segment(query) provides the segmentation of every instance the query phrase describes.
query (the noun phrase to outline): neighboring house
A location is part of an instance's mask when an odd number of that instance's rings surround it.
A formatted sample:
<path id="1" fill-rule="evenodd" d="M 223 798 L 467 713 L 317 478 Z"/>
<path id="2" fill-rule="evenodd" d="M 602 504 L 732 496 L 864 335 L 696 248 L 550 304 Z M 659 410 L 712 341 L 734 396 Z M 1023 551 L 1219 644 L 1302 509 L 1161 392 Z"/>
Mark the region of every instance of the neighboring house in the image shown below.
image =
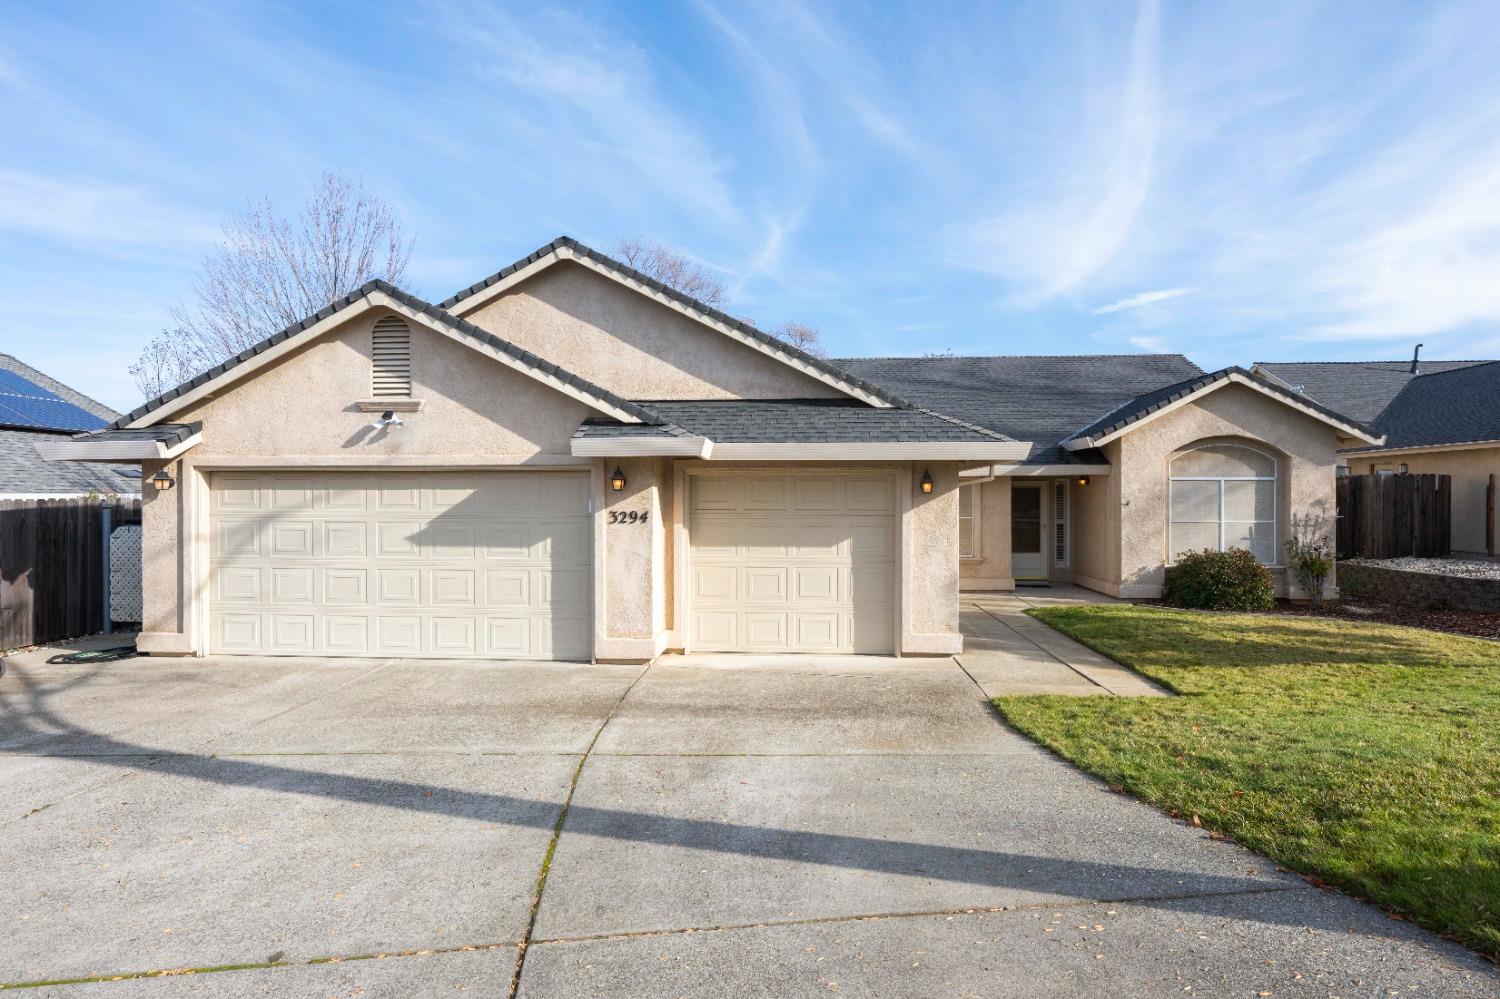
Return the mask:
<path id="1" fill-rule="evenodd" d="M 1340 450 L 1340 463 L 1356 474 L 1434 473 L 1451 475 L 1451 546 L 1457 553 L 1494 554 L 1497 526 L 1490 484 L 1500 475 L 1500 361 L 1420 361 L 1415 357 L 1410 362 L 1262 362 L 1255 365 L 1254 373 L 1276 385 L 1304 394 L 1371 426 L 1386 438 L 1381 446 L 1355 446 Z"/>
<path id="2" fill-rule="evenodd" d="M 117 418 L 119 414 L 7 354 L 0 354 L 0 499 L 34 499 L 71 498 L 99 494 L 132 495 L 140 492 L 139 468 L 134 466 L 110 466 L 77 462 L 53 462 L 42 459 L 36 448 L 36 443 L 65 439 L 80 432 L 101 429 Z"/>
<path id="3" fill-rule="evenodd" d="M 1248 541 L 1272 564 L 1288 532 L 1332 521 L 1335 449 L 1380 437 L 1313 401 L 1234 369 L 1204 375 L 1182 358 L 960 359 L 831 362 L 812 356 L 569 239 L 560 239 L 436 306 L 377 281 L 99 430 L 50 447 L 51 457 L 138 461 L 153 484 L 144 501 L 146 604 L 140 647 L 147 652 L 647 660 L 666 650 L 950 654 L 960 650 L 960 578 L 1002 589 L 1017 576 L 1053 574 L 1114 594 L 1154 596 L 1174 550 Z M 980 560 L 962 570 L 961 544 Z"/>

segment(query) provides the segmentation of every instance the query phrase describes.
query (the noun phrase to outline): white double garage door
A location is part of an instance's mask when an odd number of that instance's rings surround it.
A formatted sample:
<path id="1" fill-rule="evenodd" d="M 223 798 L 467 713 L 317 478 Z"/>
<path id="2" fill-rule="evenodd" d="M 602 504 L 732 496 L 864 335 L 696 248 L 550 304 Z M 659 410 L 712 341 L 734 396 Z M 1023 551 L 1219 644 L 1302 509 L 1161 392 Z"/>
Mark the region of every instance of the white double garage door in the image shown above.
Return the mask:
<path id="1" fill-rule="evenodd" d="M 255 473 L 216 473 L 210 478 L 210 652 L 450 658 L 589 659 L 591 652 L 592 585 L 589 496 L 587 472 Z"/>
<path id="2" fill-rule="evenodd" d="M 210 652 L 227 654 L 587 660 L 592 656 L 593 576 L 589 475 L 578 471 L 508 471 L 504 472 L 405 472 L 215 473 L 210 480 Z M 884 473 L 757 472 L 691 475 L 689 491 L 688 647 L 693 651 L 890 653 L 895 645 L 896 514 L 895 477 Z M 605 530 L 649 530 L 635 523 Z"/>

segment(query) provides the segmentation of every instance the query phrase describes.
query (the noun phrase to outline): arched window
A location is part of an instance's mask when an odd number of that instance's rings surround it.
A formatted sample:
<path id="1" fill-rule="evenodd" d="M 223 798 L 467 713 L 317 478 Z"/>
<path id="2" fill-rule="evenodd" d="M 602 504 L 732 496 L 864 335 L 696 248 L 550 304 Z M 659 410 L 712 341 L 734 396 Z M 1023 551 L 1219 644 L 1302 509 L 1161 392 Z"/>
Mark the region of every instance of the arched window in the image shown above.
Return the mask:
<path id="1" fill-rule="evenodd" d="M 1184 552 L 1203 549 L 1220 550 L 1237 547 L 1248 549 L 1263 563 L 1276 562 L 1276 459 L 1260 451 L 1241 445 L 1213 443 L 1178 454 L 1170 463 L 1169 548 L 1173 562 Z"/>

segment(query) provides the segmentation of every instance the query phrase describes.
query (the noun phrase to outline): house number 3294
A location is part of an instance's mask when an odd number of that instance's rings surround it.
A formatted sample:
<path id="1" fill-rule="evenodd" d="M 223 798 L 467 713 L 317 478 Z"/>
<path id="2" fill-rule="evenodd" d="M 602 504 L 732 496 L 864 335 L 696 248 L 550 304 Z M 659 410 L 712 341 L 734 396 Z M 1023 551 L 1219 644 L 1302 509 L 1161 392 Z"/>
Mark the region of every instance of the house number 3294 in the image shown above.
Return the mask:
<path id="1" fill-rule="evenodd" d="M 644 512 L 636 511 L 609 511 L 609 524 L 629 524 L 644 523 L 649 520 L 649 511 Z"/>

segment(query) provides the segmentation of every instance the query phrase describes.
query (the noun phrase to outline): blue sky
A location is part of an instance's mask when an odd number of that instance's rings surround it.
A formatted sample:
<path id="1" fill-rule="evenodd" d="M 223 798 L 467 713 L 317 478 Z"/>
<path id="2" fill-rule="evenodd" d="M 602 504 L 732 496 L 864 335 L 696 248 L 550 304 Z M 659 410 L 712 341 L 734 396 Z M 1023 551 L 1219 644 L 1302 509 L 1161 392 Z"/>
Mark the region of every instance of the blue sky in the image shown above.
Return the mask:
<path id="1" fill-rule="evenodd" d="M 263 194 L 290 210 L 325 168 L 355 176 L 393 205 L 417 241 L 407 284 L 436 301 L 565 232 L 607 251 L 621 237 L 652 237 L 683 249 L 727 282 L 736 312 L 769 327 L 794 319 L 818 326 L 832 354 L 1182 352 L 1207 368 L 1264 359 L 1403 357 L 1422 339 L 1429 357 L 1500 357 L 1500 7 L 1493 3 L 1015 3 L 879 5 L 703 0 L 641 4 L 320 3 L 53 4 L 0 0 L 0 347 L 121 409 L 140 401 L 125 369 L 189 285 L 223 218 Z"/>

